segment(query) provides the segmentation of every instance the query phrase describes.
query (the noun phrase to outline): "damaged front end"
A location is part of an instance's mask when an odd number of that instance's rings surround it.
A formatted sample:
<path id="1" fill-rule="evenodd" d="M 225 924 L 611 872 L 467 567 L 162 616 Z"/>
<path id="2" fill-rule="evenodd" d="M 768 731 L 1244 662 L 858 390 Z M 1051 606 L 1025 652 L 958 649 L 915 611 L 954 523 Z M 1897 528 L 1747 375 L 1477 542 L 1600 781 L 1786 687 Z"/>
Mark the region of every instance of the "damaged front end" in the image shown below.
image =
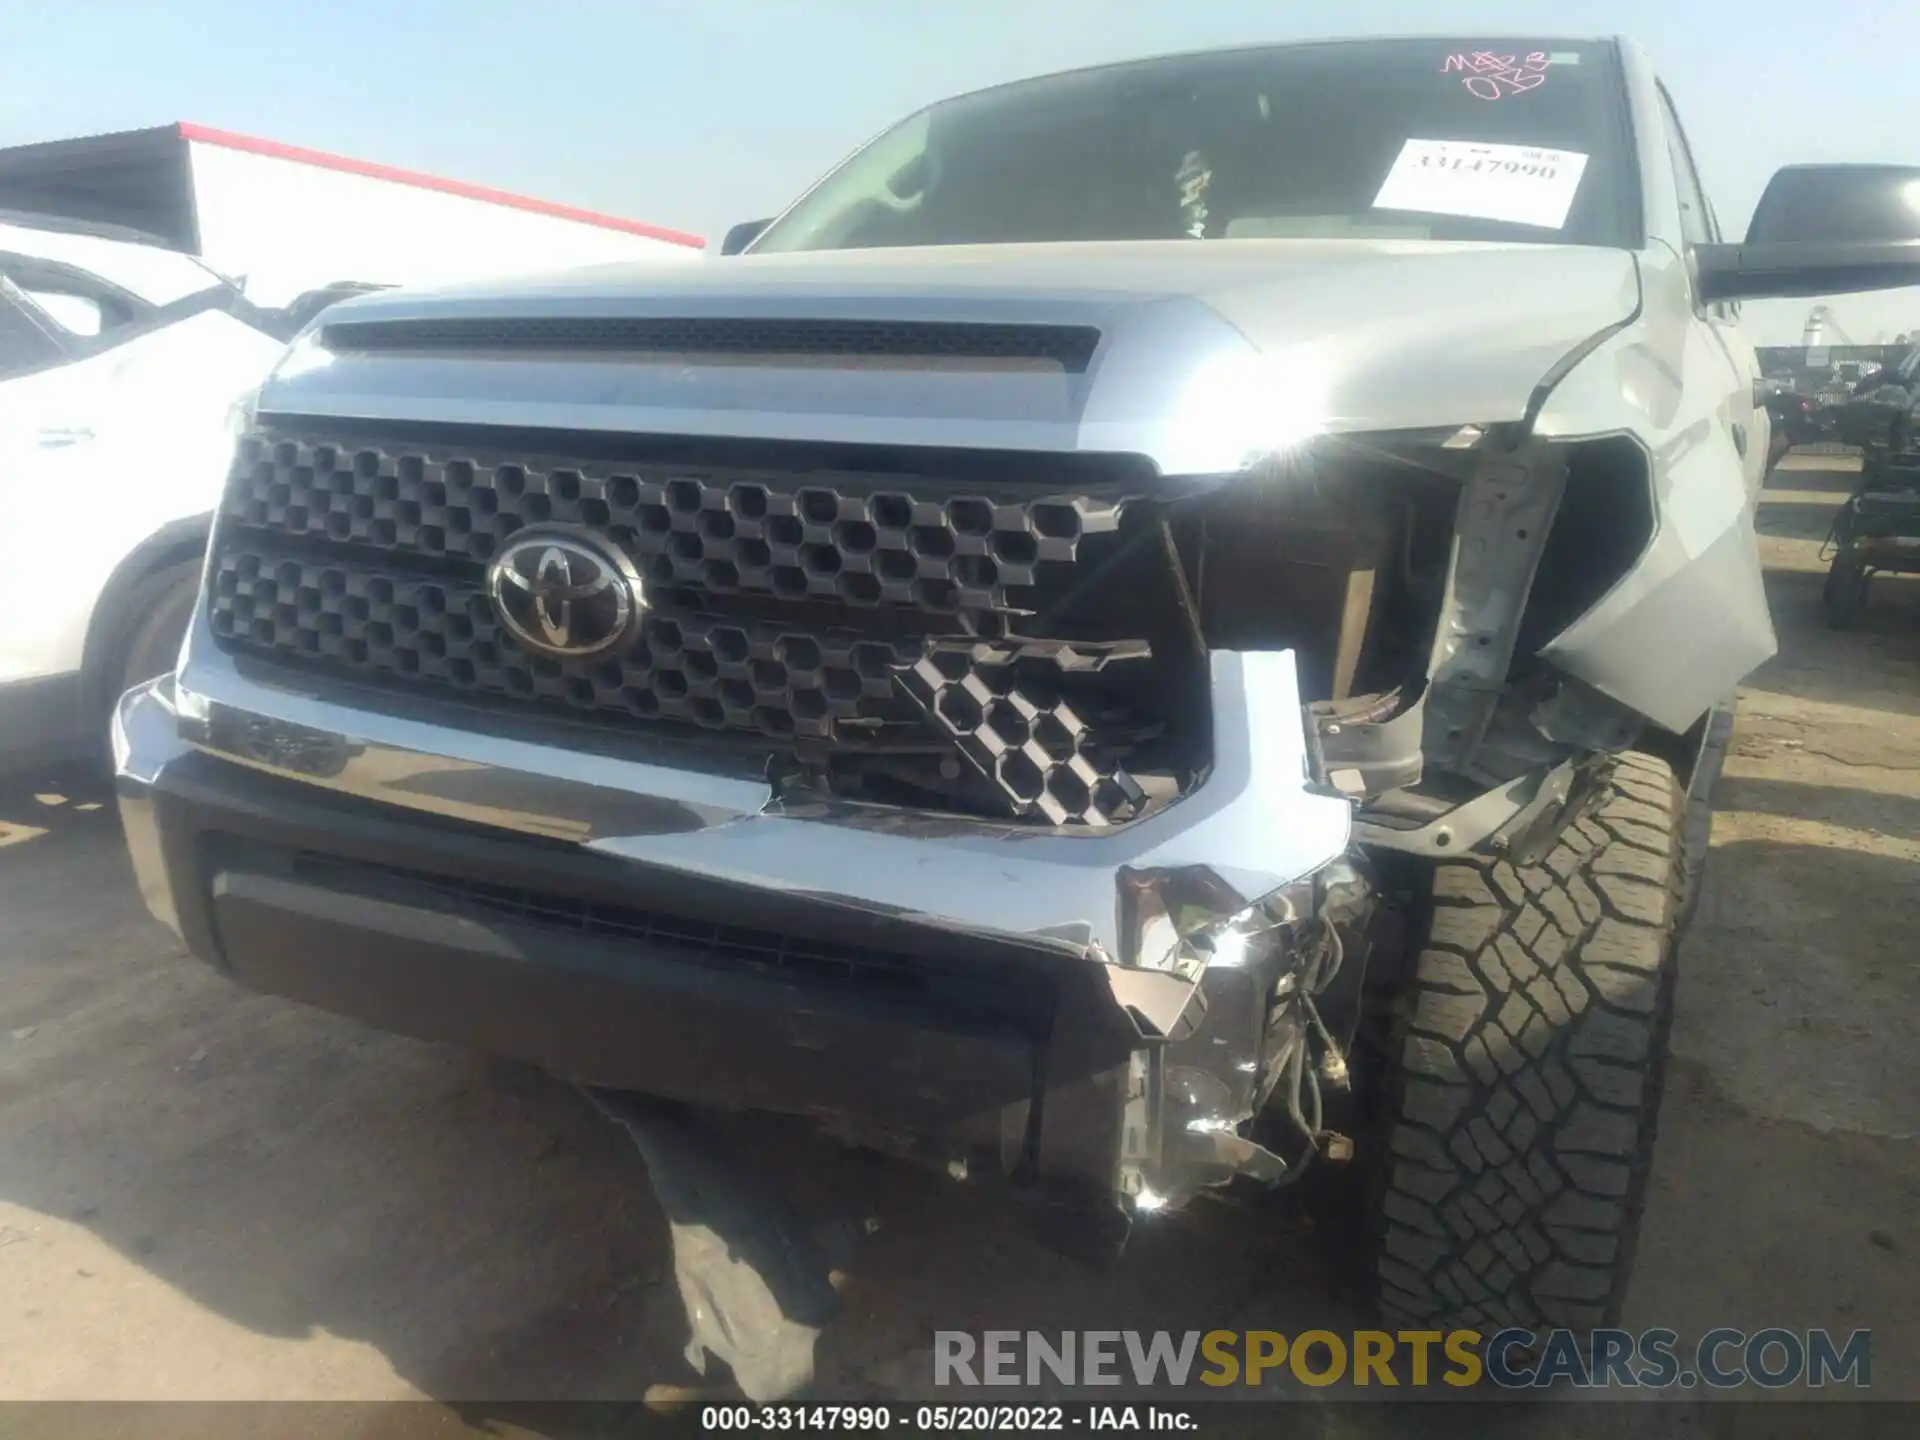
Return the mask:
<path id="1" fill-rule="evenodd" d="M 1647 354 L 1632 258 L 1594 250 L 1355 248 L 1311 263 L 1232 251 L 1201 285 L 1181 255 L 1126 251 L 1099 285 L 1050 248 L 933 285 L 919 256 L 861 265 L 857 295 L 826 299 L 810 262 L 765 266 L 751 295 L 691 271 L 683 294 L 404 298 L 353 301 L 293 347 L 238 444 L 177 686 L 137 691 L 122 708 L 124 810 L 146 891 L 199 952 L 247 983 L 410 1033 L 515 1055 L 585 1084 L 725 1109 L 795 1113 L 863 1143 L 1008 1175 L 1069 1223 L 1063 1237 L 1110 1249 L 1130 1217 L 1240 1176 L 1283 1182 L 1311 1147 L 1337 1152 L 1323 1092 L 1342 1083 L 1366 965 L 1391 932 L 1406 865 L 1458 853 L 1533 854 L 1576 812 L 1601 758 L 1654 728 L 1680 735 L 1770 641 L 1763 611 L 1707 593 L 1746 584 L 1739 470 Z M 596 558 L 627 592 L 604 646 L 540 645 L 501 608 L 503 566 L 529 586 L 568 554 Z M 1415 297 L 1476 290 L 1526 280 L 1525 323 L 1472 304 L 1425 311 Z M 446 967 L 434 985 L 399 985 L 381 946 Z M 480 1006 L 472 975 L 496 970 L 514 1005 Z M 1703 594 L 1711 626 L 1662 623 Z"/>
<path id="2" fill-rule="evenodd" d="M 1177 1207 L 1199 1191 L 1243 1177 L 1270 1187 L 1292 1182 L 1321 1147 L 1338 1160 L 1351 1154 L 1351 1140 L 1327 1129 L 1322 1086 L 1345 1091 L 1351 1084 L 1345 1052 L 1380 903 L 1370 878 L 1355 864 L 1341 859 L 1189 942 L 1188 951 L 1199 976 L 1195 992 L 1161 1045 L 1136 1051 L 1130 1064 L 1127 1140 L 1120 1185 L 1137 1212 Z M 1255 1130 L 1263 1111 L 1289 1126 L 1296 1149 L 1291 1156 L 1276 1153 Z M 1322 1008 L 1331 994 L 1347 1003 L 1331 1014 L 1344 1033 L 1337 1036 Z"/>
<path id="3" fill-rule="evenodd" d="M 1111 1249 L 1133 1210 L 1165 1207 L 1238 1176 L 1279 1184 L 1313 1147 L 1336 1151 L 1321 1091 L 1342 1084 L 1365 968 L 1386 911 L 1367 858 L 1533 847 L 1573 811 L 1596 755 L 1629 741 L 1638 717 L 1538 660 L 1539 643 L 1591 605 L 1646 541 L 1624 520 L 1609 535 L 1578 507 L 1633 517 L 1618 497 L 1648 483 L 1631 443 L 1560 445 L 1497 427 L 1313 438 L 1237 473 L 1168 479 L 1135 462 L 514 435 L 405 432 L 267 417 L 241 446 L 175 700 L 133 696 L 125 735 L 301 781 L 344 802 L 568 842 L 583 861 L 536 883 L 530 856 L 505 867 L 504 885 L 452 885 L 415 840 L 381 868 L 323 855 L 307 840 L 194 840 L 216 895 L 197 923 L 211 952 L 249 925 L 274 934 L 271 962 L 228 948 L 222 963 L 256 986 L 360 1014 L 365 992 L 337 982 L 316 929 L 313 974 L 287 964 L 301 886 L 458 916 L 530 947 L 571 944 L 548 922 L 766 984 L 751 1000 L 673 999 L 672 1014 L 735 1038 L 721 1067 L 697 1047 L 582 1042 L 569 1015 L 470 1017 L 462 1030 L 394 1004 L 375 1023 L 519 1055 L 582 1082 L 721 1107 L 795 1112 L 860 1142 L 999 1172 L 1025 1185 L 1073 1242 Z M 528 655 L 501 626 L 483 590 L 487 564 L 507 537 L 609 535 L 646 583 L 646 616 L 630 648 L 578 660 Z M 140 837 L 165 754 L 124 768 L 130 834 Z M 1541 558 L 1576 528 L 1587 560 L 1546 570 Z"/>

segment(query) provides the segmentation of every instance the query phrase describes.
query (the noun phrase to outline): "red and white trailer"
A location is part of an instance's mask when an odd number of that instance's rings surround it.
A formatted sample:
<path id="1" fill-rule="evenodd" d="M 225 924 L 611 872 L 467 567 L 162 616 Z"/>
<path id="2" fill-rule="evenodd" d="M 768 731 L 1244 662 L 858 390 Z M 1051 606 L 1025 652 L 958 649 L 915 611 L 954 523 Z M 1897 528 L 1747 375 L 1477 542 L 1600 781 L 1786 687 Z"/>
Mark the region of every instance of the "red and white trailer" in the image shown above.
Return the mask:
<path id="1" fill-rule="evenodd" d="M 147 129 L 0 148 L 0 210 L 118 226 L 145 233 L 238 281 L 254 304 L 280 307 L 303 293 L 338 284 L 440 284 L 604 262 L 681 260 L 698 256 L 704 244 L 699 236 L 485 187 L 185 122 Z"/>

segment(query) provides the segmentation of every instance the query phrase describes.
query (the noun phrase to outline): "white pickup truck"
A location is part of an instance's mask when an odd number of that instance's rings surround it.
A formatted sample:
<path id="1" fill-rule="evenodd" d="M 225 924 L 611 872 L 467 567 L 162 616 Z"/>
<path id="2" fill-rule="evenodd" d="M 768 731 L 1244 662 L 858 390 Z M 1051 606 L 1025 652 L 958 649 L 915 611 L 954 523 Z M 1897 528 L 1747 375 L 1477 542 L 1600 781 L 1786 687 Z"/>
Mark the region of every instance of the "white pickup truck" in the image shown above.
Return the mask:
<path id="1" fill-rule="evenodd" d="M 1920 283 L 1920 166 L 1789 165 L 1772 178 L 1741 243 L 1720 235 L 1674 108 L 1648 57 L 1628 41 L 1443 37 L 1249 47 L 1050 75 L 933 104 L 877 138 L 769 223 L 735 227 L 720 262 L 674 271 L 613 268 L 343 302 L 293 344 L 235 445 L 200 604 L 177 673 L 125 696 L 115 716 L 118 797 L 143 895 L 193 952 L 239 982 L 401 1033 L 502 1054 L 613 1092 L 687 1245 L 675 1259 L 701 1354 L 714 1337 L 749 1397 L 785 1396 L 804 1366 L 762 1367 L 717 1301 L 718 1235 L 747 1201 L 673 1208 L 720 1170 L 674 1159 L 673 1105 L 798 1115 L 856 1143 L 1011 1187 L 1056 1245 L 1103 1258 L 1198 1195 L 1337 1172 L 1390 1330 L 1478 1330 L 1490 1354 L 1620 1321 L 1650 1169 L 1676 976 L 1737 684 L 1775 651 L 1753 519 L 1771 430 L 1739 305 Z"/>

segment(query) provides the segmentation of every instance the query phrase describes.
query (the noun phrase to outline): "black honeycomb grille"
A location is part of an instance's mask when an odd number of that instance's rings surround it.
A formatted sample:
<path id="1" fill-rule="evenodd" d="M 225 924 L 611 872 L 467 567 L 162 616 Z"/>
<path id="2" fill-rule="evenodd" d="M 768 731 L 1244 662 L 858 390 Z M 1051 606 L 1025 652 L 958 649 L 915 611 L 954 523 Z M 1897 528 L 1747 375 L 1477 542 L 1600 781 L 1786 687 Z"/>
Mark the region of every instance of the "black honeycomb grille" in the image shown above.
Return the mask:
<path id="1" fill-rule="evenodd" d="M 360 565 L 227 551 L 217 559 L 211 579 L 210 621 L 217 637 L 242 648 L 315 662 L 359 677 L 441 685 L 473 696 L 544 702 L 582 712 L 750 731 L 769 737 L 837 738 L 837 725 L 857 719 L 907 718 L 893 683 L 894 671 L 921 653 L 918 642 L 868 640 L 845 628 L 810 632 L 773 622 L 677 612 L 649 614 L 639 643 L 614 657 L 568 662 L 529 654 L 500 627 L 480 585 L 474 581 L 386 574 Z"/>
<path id="2" fill-rule="evenodd" d="M 1077 824 L 1099 826 L 1132 814 L 1144 801 L 1143 793 L 1125 771 L 1100 757 L 1098 738 L 1070 703 L 1055 694 L 996 683 L 1005 670 L 973 664 L 964 653 L 935 650 L 901 672 L 902 685 L 981 777 L 1009 796 L 1021 811 L 1038 814 L 1054 825 Z"/>
<path id="3" fill-rule="evenodd" d="M 1088 537 L 1117 529 L 1125 501 L 1078 495 L 1012 498 L 984 493 L 941 494 L 883 477 L 815 472 L 800 475 L 700 467 L 530 460 L 524 457 L 255 438 L 244 443 L 228 493 L 227 514 L 246 526 L 278 534 L 485 564 L 521 526 L 548 521 L 577 523 L 604 531 L 627 551 L 649 585 L 691 587 L 712 595 L 755 594 L 865 606 L 907 606 L 938 613 L 1025 610 L 1050 569 L 1064 575 Z"/>
<path id="4" fill-rule="evenodd" d="M 1039 361 L 1076 374 L 1086 370 L 1101 337 L 1094 327 L 1060 325 L 794 319 L 613 317 L 611 318 L 477 318 L 335 322 L 323 328 L 322 345 L 338 352 L 515 350 L 678 353 L 712 355 L 879 357 L 928 360 Z"/>
<path id="5" fill-rule="evenodd" d="M 1024 457 L 959 456 L 950 471 L 897 470 L 870 453 L 853 469 L 798 449 L 582 438 L 556 456 L 450 429 L 374 440 L 358 429 L 290 427 L 282 421 L 243 440 L 229 482 L 208 585 L 210 626 L 223 648 L 381 688 L 439 695 L 502 711 L 537 709 L 629 733 L 658 725 L 735 737 L 805 790 L 1064 824 L 1103 825 L 1139 813 L 1143 795 L 1124 767 L 1158 732 L 1147 645 L 1101 634 L 1036 642 L 1014 636 L 1068 595 L 1086 612 L 1085 577 L 1131 547 L 1133 507 L 1143 505 L 1137 471 Z M 579 525 L 619 544 L 643 579 L 646 606 L 636 639 L 606 654 L 570 658 L 536 653 L 503 626 L 485 592 L 488 563 L 525 526 Z"/>

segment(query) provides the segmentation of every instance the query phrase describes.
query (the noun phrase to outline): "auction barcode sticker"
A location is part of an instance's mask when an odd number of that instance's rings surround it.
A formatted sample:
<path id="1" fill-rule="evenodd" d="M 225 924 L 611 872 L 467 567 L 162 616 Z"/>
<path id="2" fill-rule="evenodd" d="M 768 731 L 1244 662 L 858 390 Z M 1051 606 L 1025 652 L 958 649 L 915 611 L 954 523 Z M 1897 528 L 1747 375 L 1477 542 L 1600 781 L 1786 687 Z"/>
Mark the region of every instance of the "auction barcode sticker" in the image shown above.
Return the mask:
<path id="1" fill-rule="evenodd" d="M 1406 141 L 1373 203 L 1375 207 L 1509 222 L 1558 229 L 1563 228 L 1588 158 L 1582 153 L 1542 148 L 1413 138 Z"/>

